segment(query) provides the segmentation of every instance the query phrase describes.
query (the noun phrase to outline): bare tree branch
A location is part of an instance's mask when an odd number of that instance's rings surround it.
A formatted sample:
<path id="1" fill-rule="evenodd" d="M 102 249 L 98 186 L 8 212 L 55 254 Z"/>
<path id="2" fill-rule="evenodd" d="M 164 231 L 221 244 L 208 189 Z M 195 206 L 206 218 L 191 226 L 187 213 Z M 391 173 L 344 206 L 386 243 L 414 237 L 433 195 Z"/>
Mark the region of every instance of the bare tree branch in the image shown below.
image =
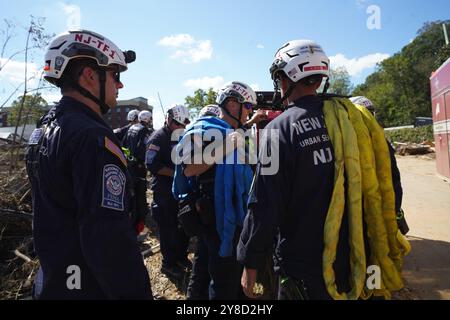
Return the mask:
<path id="1" fill-rule="evenodd" d="M 27 83 L 28 61 L 28 52 L 27 48 L 28 48 L 29 41 L 32 31 L 33 30 L 31 24 L 30 27 L 28 31 L 27 39 L 25 49 L 26 47 L 25 54 L 25 64 L 24 77 L 25 81 L 24 86 L 24 92 L 22 98 L 21 104 L 19 110 L 13 137 L 12 145 L 15 145 L 18 128 L 20 122 L 25 101 L 27 92 Z M 14 148 L 12 149 L 11 150 L 11 156 L 10 169 L 11 173 L 12 171 L 17 165 L 17 155 L 16 157 L 17 152 L 14 152 Z"/>
<path id="2" fill-rule="evenodd" d="M 13 24 L 12 22 L 7 20 L 8 19 L 4 19 L 4 21 L 6 25 L 6 30 L 1 33 L 3 33 L 5 34 L 5 38 L 6 38 L 3 44 L 1 53 L 0 58 L 3 58 L 6 48 L 7 45 L 9 41 L 12 37 L 12 33 L 10 32 L 13 26 Z"/>
<path id="3" fill-rule="evenodd" d="M 24 82 L 23 82 L 19 84 L 10 95 L 2 104 L 0 107 L 0 111 L 6 104 L 14 95 L 20 88 L 22 86 L 26 83 Z M 37 77 L 34 75 L 27 79 L 27 82 Z M 37 90 L 35 89 L 29 91 L 28 92 Z M 45 88 L 49 88 L 51 87 L 47 87 Z"/>
<path id="4" fill-rule="evenodd" d="M 6 59 L 2 66 L 1 64 L 0 67 L 0 72 L 12 59 L 13 58 L 17 55 L 27 51 L 37 48 L 39 48 L 39 46 L 32 46 L 25 49 L 18 51 L 14 53 Z"/>
<path id="5" fill-rule="evenodd" d="M 29 116 L 32 110 L 33 103 L 34 101 L 33 102 L 29 105 L 29 106 L 25 116 L 25 121 L 24 125 L 22 129 L 21 135 L 19 141 L 22 142 L 26 125 L 28 121 Z M 43 78 L 43 72 L 42 72 L 39 80 L 38 87 L 34 90 L 32 90 L 37 92 L 33 95 L 33 100 L 34 100 L 35 100 L 38 95 L 39 90 L 41 86 Z"/>

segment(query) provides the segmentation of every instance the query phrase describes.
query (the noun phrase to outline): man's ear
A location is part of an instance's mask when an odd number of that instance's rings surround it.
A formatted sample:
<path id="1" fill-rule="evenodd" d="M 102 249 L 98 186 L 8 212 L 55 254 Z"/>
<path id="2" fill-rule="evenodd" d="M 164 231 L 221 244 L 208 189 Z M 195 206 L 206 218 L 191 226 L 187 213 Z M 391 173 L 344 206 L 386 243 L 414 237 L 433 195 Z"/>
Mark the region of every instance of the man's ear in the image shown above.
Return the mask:
<path id="1" fill-rule="evenodd" d="M 96 80 L 96 73 L 92 68 L 88 67 L 84 67 L 80 77 L 84 79 L 82 80 L 88 83 L 88 84 L 93 85 Z"/>

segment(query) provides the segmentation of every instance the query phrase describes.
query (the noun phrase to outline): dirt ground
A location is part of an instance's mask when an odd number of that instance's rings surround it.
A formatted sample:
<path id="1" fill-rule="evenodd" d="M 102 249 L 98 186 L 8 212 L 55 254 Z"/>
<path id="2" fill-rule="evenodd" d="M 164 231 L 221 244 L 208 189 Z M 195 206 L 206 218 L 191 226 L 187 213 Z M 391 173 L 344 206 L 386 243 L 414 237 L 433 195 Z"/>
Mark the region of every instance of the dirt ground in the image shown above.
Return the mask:
<path id="1" fill-rule="evenodd" d="M 436 174 L 436 164 L 434 154 L 421 156 L 396 156 L 401 175 L 403 190 L 403 207 L 410 230 L 407 235 L 412 247 L 411 253 L 405 259 L 404 270 L 405 288 L 399 292 L 393 294 L 393 299 L 404 300 L 443 299 L 450 299 L 450 183 L 445 181 Z M 153 291 L 162 299 L 185 299 L 184 291 L 186 283 L 179 283 L 171 281 L 159 272 L 161 255 L 158 253 L 146 259 L 146 263 L 151 279 Z M 148 239 L 156 240 L 154 232 L 150 232 Z"/>
<path id="2" fill-rule="evenodd" d="M 403 190 L 403 207 L 410 230 L 408 235 L 412 248 L 411 252 L 405 259 L 403 275 L 405 279 L 408 293 L 410 299 L 450 299 L 450 184 L 436 174 L 436 160 L 431 156 L 396 156 L 401 175 Z"/>
<path id="3" fill-rule="evenodd" d="M 436 161 L 432 156 L 397 156 L 398 165 L 400 169 L 404 194 L 402 206 L 410 229 L 408 236 L 413 250 L 405 259 L 404 270 L 405 288 L 398 293 L 394 294 L 393 298 L 403 300 L 428 299 L 443 299 L 450 300 L 450 182 L 446 182 L 436 174 Z M 175 281 L 160 273 L 161 255 L 156 248 L 156 253 L 143 256 L 150 276 L 153 292 L 158 299 L 184 300 L 188 277 Z M 0 255 L 1 260 L 13 261 L 7 266 L 15 270 L 11 275 L 1 280 L 12 282 L 10 292 L 1 299 L 25 299 L 29 294 L 30 280 L 37 260 L 26 263 L 21 262 L 20 258 L 12 256 L 4 257 Z M 156 247 L 158 243 L 157 229 L 152 226 L 141 245 L 141 251 Z M 9 237 L 17 237 L 17 234 L 8 234 L 0 228 L 0 245 Z M 9 252 L 17 246 L 13 242 L 11 247 L 3 250 Z M 26 248 L 20 248 L 21 253 L 27 253 Z M 1 193 L 11 194 L 10 190 Z M 149 202 L 151 202 L 151 195 L 149 191 Z M 192 259 L 192 245 L 190 257 Z M 26 209 L 19 207 L 20 211 Z M 1 207 L 10 208 L 5 205 Z"/>

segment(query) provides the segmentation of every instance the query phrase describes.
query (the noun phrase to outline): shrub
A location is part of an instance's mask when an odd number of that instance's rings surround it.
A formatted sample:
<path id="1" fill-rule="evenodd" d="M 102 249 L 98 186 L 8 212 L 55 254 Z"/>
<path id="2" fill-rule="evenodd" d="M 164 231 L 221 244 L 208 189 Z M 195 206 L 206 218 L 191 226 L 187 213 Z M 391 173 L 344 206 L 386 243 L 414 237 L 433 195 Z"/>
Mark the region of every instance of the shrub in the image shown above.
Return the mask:
<path id="1" fill-rule="evenodd" d="M 388 140 L 392 142 L 415 143 L 420 143 L 426 140 L 434 141 L 433 128 L 431 124 L 426 126 L 422 126 L 414 128 L 410 128 L 395 130 L 385 131 L 385 134 Z"/>

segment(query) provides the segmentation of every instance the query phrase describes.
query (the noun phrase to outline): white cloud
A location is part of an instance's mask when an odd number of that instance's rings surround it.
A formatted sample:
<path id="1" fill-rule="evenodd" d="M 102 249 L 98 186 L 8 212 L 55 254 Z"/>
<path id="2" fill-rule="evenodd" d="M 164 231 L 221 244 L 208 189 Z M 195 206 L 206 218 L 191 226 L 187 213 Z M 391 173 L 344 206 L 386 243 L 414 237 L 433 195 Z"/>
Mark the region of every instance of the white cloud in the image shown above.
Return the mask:
<path id="1" fill-rule="evenodd" d="M 210 88 L 212 88 L 217 91 L 219 89 L 225 84 L 225 80 L 221 76 L 218 76 L 214 77 L 206 77 L 195 79 L 190 79 L 184 82 L 183 86 L 194 90 L 199 89 L 207 90 Z"/>
<path id="2" fill-rule="evenodd" d="M 350 76 L 357 76 L 366 69 L 370 69 L 376 66 L 377 63 L 382 61 L 389 57 L 389 54 L 377 53 L 371 54 L 358 58 L 354 58 L 350 59 L 339 53 L 339 54 L 330 57 L 331 68 L 335 69 L 338 67 L 345 67 L 348 72 Z"/>
<path id="3" fill-rule="evenodd" d="M 262 44 L 257 44 L 256 48 L 257 47 L 259 49 L 264 49 L 264 45 Z"/>
<path id="4" fill-rule="evenodd" d="M 49 91 L 51 92 L 43 93 L 42 94 L 42 98 L 46 100 L 47 103 L 51 105 L 52 104 L 58 102 L 61 98 L 62 97 L 61 94 L 54 91 Z"/>
<path id="5" fill-rule="evenodd" d="M 366 5 L 364 4 L 368 1 L 366 0 L 356 0 L 356 4 L 360 10 L 361 9 Z"/>
<path id="6" fill-rule="evenodd" d="M 0 58 L 0 65 L 2 66 L 6 63 L 5 67 L 1 69 L 0 74 L 0 79 L 4 80 L 9 81 L 16 85 L 24 82 L 25 73 L 25 62 L 16 61 L 11 59 L 8 63 L 7 60 L 8 59 Z M 37 78 L 38 73 L 38 69 L 35 63 L 28 63 L 27 78 L 31 78 L 34 74 Z M 33 83 L 37 82 L 37 80 L 32 80 Z"/>
<path id="7" fill-rule="evenodd" d="M 76 29 L 80 29 L 81 27 L 81 10 L 79 6 L 75 5 L 70 5 L 62 2 L 58 2 L 59 5 L 66 15 L 67 16 L 66 23 L 68 29 L 71 30 Z"/>
<path id="8" fill-rule="evenodd" d="M 176 59 L 181 58 L 184 63 L 195 63 L 199 62 L 203 60 L 207 60 L 211 59 L 213 51 L 212 45 L 210 40 L 195 40 L 191 35 L 187 34 L 179 34 L 162 38 L 158 43 L 159 45 L 171 48 L 176 49 L 175 53 L 171 55 L 171 59 Z"/>
<path id="9" fill-rule="evenodd" d="M 159 44 L 163 46 L 173 47 L 180 48 L 178 47 L 183 47 L 191 45 L 195 43 L 195 40 L 191 35 L 187 34 L 177 34 L 179 35 L 174 35 L 162 38 L 158 43 Z"/>
<path id="10" fill-rule="evenodd" d="M 250 87 L 255 91 L 260 91 L 261 89 L 259 85 L 260 84 L 255 83 L 254 84 L 250 84 Z"/>

